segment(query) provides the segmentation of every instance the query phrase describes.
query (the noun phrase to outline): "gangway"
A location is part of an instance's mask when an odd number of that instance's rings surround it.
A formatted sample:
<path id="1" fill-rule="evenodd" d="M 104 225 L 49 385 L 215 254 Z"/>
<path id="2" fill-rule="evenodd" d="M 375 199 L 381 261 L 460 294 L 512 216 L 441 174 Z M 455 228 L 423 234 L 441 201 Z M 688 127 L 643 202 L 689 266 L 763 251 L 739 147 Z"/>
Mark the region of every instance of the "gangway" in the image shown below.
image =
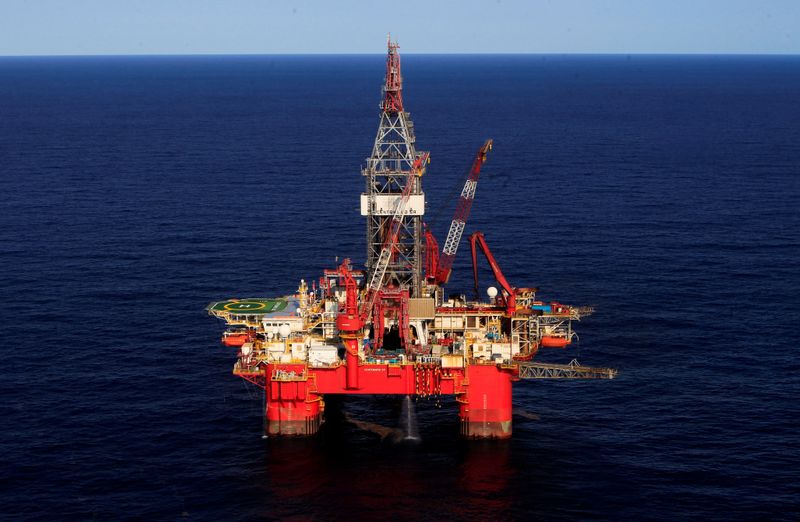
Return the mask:
<path id="1" fill-rule="evenodd" d="M 581 366 L 575 358 L 570 363 L 566 364 L 545 363 L 537 362 L 529 362 L 519 363 L 519 379 L 612 379 L 617 376 L 618 370 L 611 368 Z"/>

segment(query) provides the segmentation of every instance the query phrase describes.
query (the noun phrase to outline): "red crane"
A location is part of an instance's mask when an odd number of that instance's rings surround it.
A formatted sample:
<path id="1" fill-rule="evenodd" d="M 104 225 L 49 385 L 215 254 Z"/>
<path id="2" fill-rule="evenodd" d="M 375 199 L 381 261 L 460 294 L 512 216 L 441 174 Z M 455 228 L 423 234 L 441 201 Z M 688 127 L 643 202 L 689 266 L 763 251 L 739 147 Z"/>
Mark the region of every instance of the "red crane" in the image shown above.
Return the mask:
<path id="1" fill-rule="evenodd" d="M 461 193 L 440 258 L 438 248 L 438 243 L 429 229 L 425 231 L 426 244 L 426 278 L 431 282 L 437 284 L 447 284 L 452 271 L 452 266 L 474 199 L 477 183 L 483 163 L 485 163 L 488 151 L 492 149 L 493 139 L 488 139 L 477 153 Z"/>
<path id="2" fill-rule="evenodd" d="M 387 39 L 388 50 L 386 68 L 386 75 L 384 89 L 384 99 L 382 103 L 382 107 L 385 112 L 399 113 L 403 111 L 402 88 L 402 81 L 400 61 L 400 56 L 397 50 L 400 46 L 396 43 L 392 43 L 389 35 Z"/>
<path id="3" fill-rule="evenodd" d="M 508 282 L 502 272 L 496 260 L 490 250 L 485 240 L 483 233 L 477 232 L 470 236 L 474 281 L 476 295 L 479 291 L 477 261 L 477 247 L 479 247 L 488 261 L 497 283 L 501 286 L 505 293 L 504 298 L 507 313 L 512 314 L 516 311 L 516 294 L 515 290 Z"/>
<path id="4" fill-rule="evenodd" d="M 350 267 L 350 259 L 345 258 L 342 263 L 337 269 L 337 275 L 339 276 L 340 282 L 345 288 L 345 302 L 337 319 L 341 323 L 338 328 L 345 331 L 356 331 L 361 329 L 361 320 L 359 316 L 358 303 L 358 285 L 352 274 L 352 270 Z"/>
<path id="5" fill-rule="evenodd" d="M 427 224 L 422 224 L 426 227 L 424 232 L 425 240 L 425 250 L 426 254 L 425 259 L 425 272 L 427 282 L 434 284 L 437 283 L 436 279 L 439 263 L 439 247 L 438 242 L 435 238 L 431 230 L 427 229 Z"/>

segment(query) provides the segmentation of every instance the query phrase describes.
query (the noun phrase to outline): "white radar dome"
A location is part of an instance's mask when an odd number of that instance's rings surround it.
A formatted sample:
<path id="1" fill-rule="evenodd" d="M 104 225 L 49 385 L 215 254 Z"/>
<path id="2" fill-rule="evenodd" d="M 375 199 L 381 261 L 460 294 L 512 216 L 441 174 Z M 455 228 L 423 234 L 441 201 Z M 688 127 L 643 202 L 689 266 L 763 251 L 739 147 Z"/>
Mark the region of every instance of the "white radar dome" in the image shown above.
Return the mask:
<path id="1" fill-rule="evenodd" d="M 497 288 L 492 286 L 493 287 L 488 287 L 487 291 L 487 295 L 491 298 L 495 298 L 498 294 L 498 290 Z"/>
<path id="2" fill-rule="evenodd" d="M 284 338 L 288 336 L 291 332 L 291 327 L 287 324 L 282 324 L 279 328 L 279 335 Z"/>

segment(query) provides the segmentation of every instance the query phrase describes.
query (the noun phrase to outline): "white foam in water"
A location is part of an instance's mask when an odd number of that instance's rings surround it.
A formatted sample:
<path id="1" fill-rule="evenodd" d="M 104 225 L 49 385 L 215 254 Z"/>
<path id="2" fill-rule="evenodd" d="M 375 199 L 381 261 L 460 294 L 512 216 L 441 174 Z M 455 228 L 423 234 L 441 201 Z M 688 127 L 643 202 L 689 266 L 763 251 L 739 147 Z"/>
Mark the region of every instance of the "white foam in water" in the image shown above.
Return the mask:
<path id="1" fill-rule="evenodd" d="M 420 440 L 419 432 L 417 428 L 416 415 L 415 409 L 410 397 L 411 396 L 406 396 L 403 402 L 403 406 L 401 412 L 401 424 L 406 435 L 405 435 L 404 440 Z"/>

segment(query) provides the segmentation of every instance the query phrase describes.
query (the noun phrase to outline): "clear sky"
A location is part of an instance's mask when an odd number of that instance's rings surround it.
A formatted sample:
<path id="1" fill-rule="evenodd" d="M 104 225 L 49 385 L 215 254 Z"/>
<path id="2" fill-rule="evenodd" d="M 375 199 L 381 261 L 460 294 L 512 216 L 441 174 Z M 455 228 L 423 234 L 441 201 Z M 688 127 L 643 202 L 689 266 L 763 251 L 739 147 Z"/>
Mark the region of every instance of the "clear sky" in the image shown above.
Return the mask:
<path id="1" fill-rule="evenodd" d="M 399 40 L 404 53 L 800 53 L 800 0 L 460 0 L 331 1 L 303 0 L 0 0 L 0 55 L 266 53 L 382 53 L 387 31 Z"/>

